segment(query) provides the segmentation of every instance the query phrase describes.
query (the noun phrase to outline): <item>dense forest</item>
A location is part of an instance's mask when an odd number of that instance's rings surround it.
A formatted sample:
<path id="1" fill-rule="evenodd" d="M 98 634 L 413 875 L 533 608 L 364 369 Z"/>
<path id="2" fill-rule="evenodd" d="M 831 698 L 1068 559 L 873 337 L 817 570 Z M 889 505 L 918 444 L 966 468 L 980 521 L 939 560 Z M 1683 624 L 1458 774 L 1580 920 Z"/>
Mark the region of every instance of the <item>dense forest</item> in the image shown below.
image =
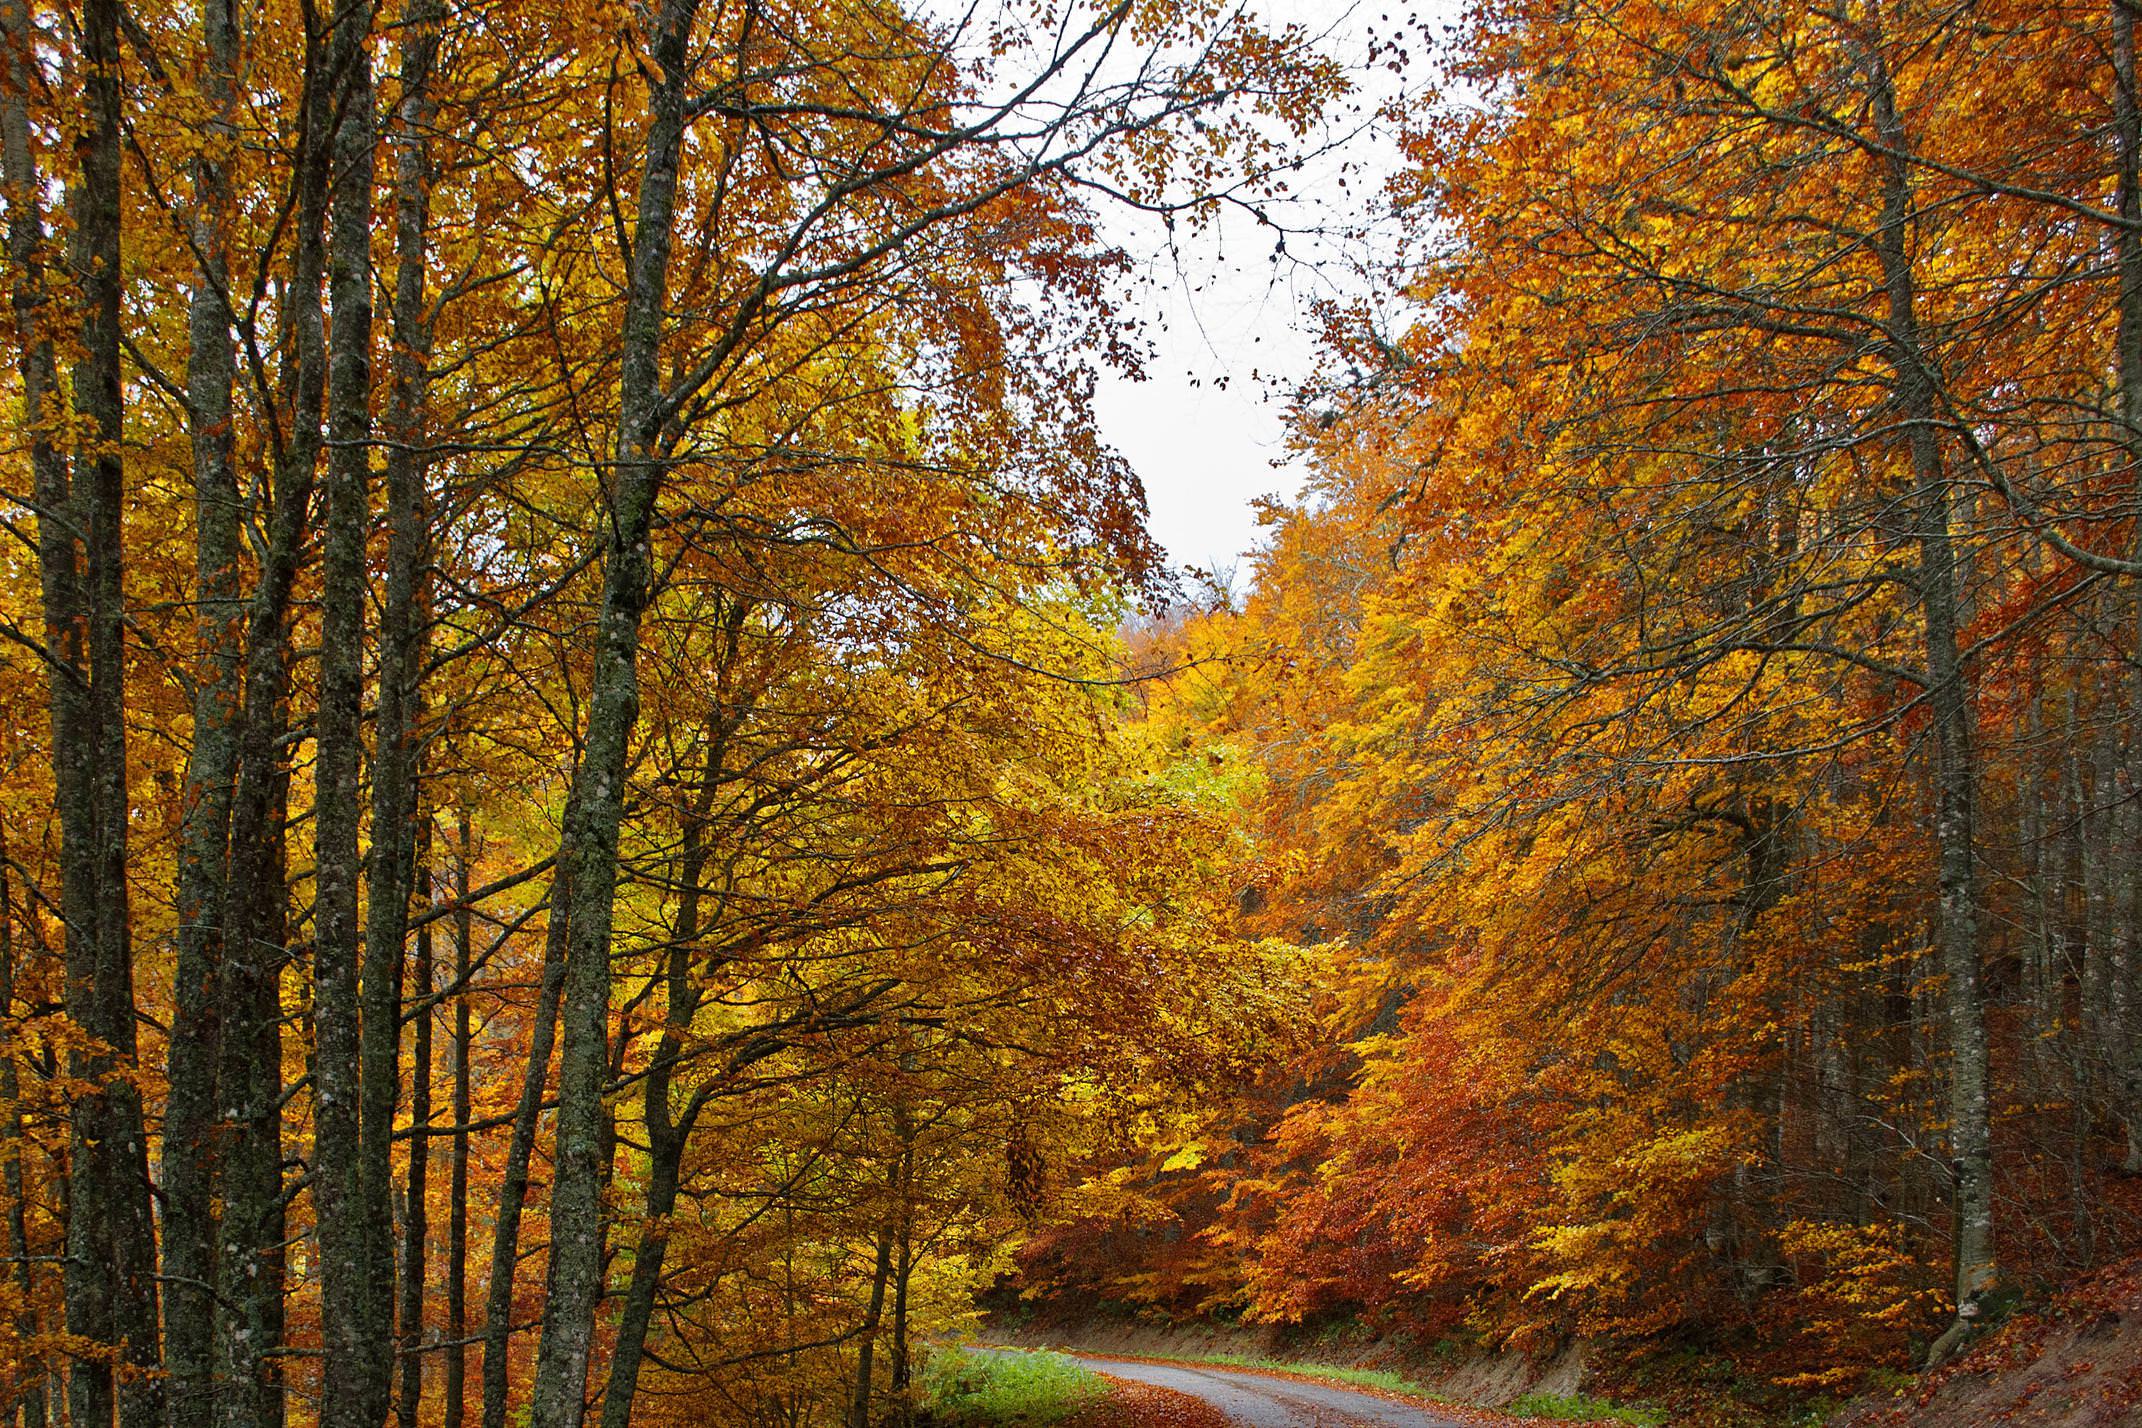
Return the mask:
<path id="1" fill-rule="evenodd" d="M 1151 698 L 1155 729 L 1244 766 L 1259 852 L 1239 892 L 1246 929 L 1299 945 L 1320 1018 L 1305 1051 L 1233 1098 L 1185 1116 L 1082 1213 L 1028 1246 L 1032 1278 L 1170 1310 L 1293 1320 L 1363 1314 L 1428 1337 L 1542 1348 L 1577 1337 L 1714 1355 L 1726 1374 L 1839 1393 L 1952 1354 L 1978 1327 L 2142 1248 L 2142 527 L 2142 120 L 2130 6 L 2027 3 L 1579 3 L 1486 6 L 1446 54 L 1443 97 L 1404 115 L 1408 163 L 1392 192 L 1415 237 L 1401 322 L 1334 308 L 1331 369 L 1298 403 L 1316 478 L 1299 502 L 1276 502 L 1249 599 L 1147 632 L 1144 667 L 1177 670 Z"/>
<path id="2" fill-rule="evenodd" d="M 1357 1324 L 1462 1351 L 1661 1353 L 1812 1403 L 1951 1360 L 1995 1322 L 2142 1253 L 2142 105 L 2130 0 L 1489 0 L 1461 16 L 1364 13 L 1366 59 L 1218 0 L 903 6 L 896 0 L 0 0 L 8 424 L 0 512 L 0 1393 L 19 1428 L 618 1428 L 673 1423 L 862 1428 L 917 1416 L 923 1358 L 1017 1300 L 1188 1321 Z M 1138 275 L 1107 215 L 1256 227 L 1279 272 L 1316 157 L 1366 126 L 1403 144 L 1373 226 L 1381 288 L 1321 307 L 1323 364 L 1291 394 L 1306 490 L 1263 506 L 1270 537 L 1244 586 L 1170 569 L 1094 409 L 1099 375 L 1140 370 Z"/>

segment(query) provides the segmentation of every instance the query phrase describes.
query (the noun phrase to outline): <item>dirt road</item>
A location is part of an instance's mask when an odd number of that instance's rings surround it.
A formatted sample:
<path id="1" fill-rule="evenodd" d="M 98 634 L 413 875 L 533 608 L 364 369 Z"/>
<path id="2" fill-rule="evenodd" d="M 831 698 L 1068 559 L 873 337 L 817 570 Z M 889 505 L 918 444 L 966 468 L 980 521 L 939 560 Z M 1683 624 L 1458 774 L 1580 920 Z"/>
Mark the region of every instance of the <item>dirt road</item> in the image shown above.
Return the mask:
<path id="1" fill-rule="evenodd" d="M 1457 1421 L 1415 1405 L 1339 1386 L 1219 1367 L 1160 1364 L 1076 1354 L 1083 1364 L 1111 1378 L 1183 1392 L 1217 1408 L 1236 1428 L 1463 1428 Z"/>

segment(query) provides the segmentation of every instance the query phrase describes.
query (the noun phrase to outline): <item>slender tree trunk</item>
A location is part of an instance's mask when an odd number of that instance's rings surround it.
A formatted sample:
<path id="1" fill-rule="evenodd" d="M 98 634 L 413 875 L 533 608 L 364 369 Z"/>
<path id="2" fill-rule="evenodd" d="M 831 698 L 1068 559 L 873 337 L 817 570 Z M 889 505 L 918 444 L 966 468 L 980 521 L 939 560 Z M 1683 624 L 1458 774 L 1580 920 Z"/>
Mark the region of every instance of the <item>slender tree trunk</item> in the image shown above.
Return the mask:
<path id="1" fill-rule="evenodd" d="M 590 693 L 586 744 L 567 804 L 561 859 L 573 900 L 562 1022 L 550 1281 L 533 1391 L 532 1428 L 580 1428 L 596 1314 L 602 1287 L 603 1081 L 608 1062 L 610 940 L 628 751 L 639 708 L 636 668 L 641 619 L 651 592 L 651 518 L 661 485 L 661 344 L 680 157 L 686 124 L 690 45 L 698 0 L 664 0 L 657 13 L 650 49 L 654 72 L 621 338 L 620 411 L 615 483 L 609 498 L 609 542 Z"/>
<path id="2" fill-rule="evenodd" d="M 676 1064 L 704 995 L 704 982 L 693 973 L 692 956 L 701 935 L 701 888 L 709 852 L 707 823 L 721 776 L 730 725 L 720 701 L 710 723 L 699 785 L 689 803 L 682 833 L 677 879 L 679 898 L 667 956 L 665 1023 L 643 1086 L 643 1120 L 648 1138 L 649 1176 L 642 1227 L 634 1252 L 632 1276 L 625 1293 L 603 1399 L 602 1428 L 627 1428 L 659 1287 L 680 1181 L 683 1156 L 701 1100 L 695 1099 L 683 1118 L 673 1117 L 670 1103 Z M 745 607 L 737 601 L 725 629 L 723 671 L 733 665 Z"/>
<path id="3" fill-rule="evenodd" d="M 2057 1078 L 2053 1064 L 2053 1049 L 2059 1030 L 2051 989 L 2055 984 L 2051 969 L 2057 963 L 2059 930 L 2054 913 L 2055 868 L 2051 844 L 2052 831 L 2058 824 L 2059 812 L 2052 807 L 2048 783 L 2057 788 L 2058 772 L 2053 769 L 2019 786 L 2017 798 L 2020 841 L 2027 859 L 2028 925 L 2022 940 L 2022 987 L 2027 1013 L 2026 1027 L 2027 1047 L 2021 1071 L 2025 1081 L 2025 1094 L 2034 1099 L 2052 1099 Z M 2043 746 L 2047 737 L 2041 700 L 2033 700 L 2027 711 L 2026 736 L 2033 746 Z"/>
<path id="4" fill-rule="evenodd" d="M 417 0 L 399 27 L 401 98 L 394 117 L 396 286 L 391 315 L 392 353 L 384 464 L 388 527 L 385 591 L 381 605 L 361 1013 L 360 1201 L 373 1219 L 375 1265 L 384 1265 L 391 1232 L 392 1139 L 399 1088 L 402 971 L 413 883 L 412 866 L 419 829 L 419 684 L 430 534 L 424 491 L 430 338 L 426 275 L 432 173 L 427 139 L 434 119 L 430 83 L 439 43 L 440 8 L 434 0 Z M 425 1210 L 421 1199 L 428 1152 L 431 1017 L 428 1008 L 414 1028 L 421 1050 L 416 1071 L 424 1115 L 411 1145 L 404 1276 L 398 1309 L 402 1317 L 400 1423 L 414 1428 L 420 1394 Z M 378 1276 L 373 1284 L 377 1322 L 386 1325 L 397 1311 L 392 1276 Z M 429 998 L 431 935 L 429 924 L 419 932 L 420 998 Z"/>
<path id="5" fill-rule="evenodd" d="M 233 865 L 243 870 L 244 901 L 233 898 L 231 924 L 235 935 L 224 966 L 225 1017 L 220 1079 L 231 1119 L 229 1145 L 221 1163 L 223 1209 L 218 1257 L 219 1283 L 218 1383 L 219 1423 L 226 1428 L 278 1428 L 285 1418 L 281 1349 L 285 1324 L 286 1204 L 283 1181 L 281 975 L 288 960 L 289 926 L 287 882 L 288 768 L 264 762 L 251 783 L 242 774 L 237 808 L 247 810 L 246 825 L 260 831 Z M 279 703 L 263 708 L 249 703 L 248 740 L 282 733 L 288 713 Z M 262 656 L 279 668 L 281 659 Z"/>
<path id="6" fill-rule="evenodd" d="M 1939 953 L 1950 1064 L 1949 1117 L 1955 1252 L 1956 1319 L 1930 1351 L 1934 1362 L 1946 1357 L 1969 1331 L 1979 1312 L 1979 1300 L 1997 1280 L 1993 1226 L 1989 1067 L 1979 942 L 1975 859 L 1976 775 L 1970 695 L 1961 651 L 1959 573 L 1952 533 L 1952 491 L 1940 446 L 1934 363 L 1919 330 L 1909 234 L 1913 217 L 1908 145 L 1884 62 L 1877 48 L 1868 55 L 1870 98 L 1879 136 L 1895 156 L 1883 166 L 1883 219 L 1875 244 L 1883 272 L 1897 409 L 1906 423 L 1913 481 L 1928 700 L 1935 738 L 1935 824 L 1938 847 Z"/>
<path id="7" fill-rule="evenodd" d="M 467 1210 L 472 1086 L 469 1061 L 472 1041 L 468 983 L 471 974 L 473 926 L 469 898 L 472 853 L 471 816 L 465 802 L 458 811 L 455 867 L 454 984 L 452 1050 L 452 1113 L 454 1126 L 449 1189 L 446 1278 L 446 1330 L 448 1346 L 445 1352 L 443 1428 L 462 1428 L 465 1419 L 467 1312 Z"/>
<path id="8" fill-rule="evenodd" d="M 86 689 L 79 630 L 70 617 L 79 600 L 72 542 L 54 528 L 70 505 L 68 469 L 53 433 L 61 402 L 44 274 L 43 182 L 35 160 L 28 109 L 34 40 L 24 0 L 0 0 L 7 80 L 0 92 L 0 160 L 4 160 L 8 219 L 7 241 L 11 311 L 24 434 L 29 444 L 33 494 L 39 506 L 39 564 L 51 692 L 49 697 L 55 783 L 76 823 L 80 823 L 79 757 Z M 110 1378 L 78 1360 L 70 1369 L 66 1398 L 79 1423 L 103 1426 L 111 1415 Z M 71 1260 L 62 1273 L 68 1329 L 83 1333 L 104 1262 L 82 1267 Z M 71 1169 L 94 1199 L 98 1177 L 88 1157 L 81 1157 Z M 83 1242 L 98 1249 L 85 1221 L 79 1242 L 74 1216 L 67 1217 L 68 1250 Z M 63 1179 L 63 1190 L 71 1204 L 76 1188 Z M 70 942 L 83 933 L 70 924 L 66 932 Z M 19 1162 L 10 1161 L 10 1174 L 19 1178 Z M 109 1338 L 100 1324 L 97 1337 Z"/>
<path id="9" fill-rule="evenodd" d="M 85 553 L 96 841 L 93 877 L 98 907 L 94 1031 L 114 1052 L 113 1070 L 128 1071 L 138 1064 L 127 866 L 130 805 L 125 727 L 123 545 L 123 398 L 120 345 L 123 276 L 121 270 L 121 110 L 118 0 L 92 0 L 83 7 L 95 135 L 87 150 L 76 213 L 74 267 L 83 290 L 82 358 L 73 369 L 76 414 L 87 423 L 96 449 L 87 466 Z M 148 1428 L 163 1416 L 157 1260 L 147 1143 L 140 1093 L 133 1080 L 121 1077 L 106 1088 L 101 1150 L 108 1158 L 106 1187 L 117 1306 L 114 1321 L 125 1367 L 118 1386 L 121 1428 Z"/>
<path id="10" fill-rule="evenodd" d="M 909 1281 L 913 1266 L 914 1172 L 917 1131 L 906 1085 L 902 1085 L 895 1096 L 891 1120 L 899 1150 L 892 1181 L 895 1238 L 892 1261 L 893 1319 L 889 1361 L 889 1386 L 894 1396 L 896 1421 L 905 1424 L 910 1416 L 907 1396 L 910 1380 L 907 1310 Z M 904 1077 L 913 1075 L 919 1061 L 915 1049 L 908 1045 L 897 1060 Z"/>
<path id="11" fill-rule="evenodd" d="M 850 1403 L 849 1428 L 870 1428 L 875 1339 L 880 1326 L 890 1271 L 894 1240 L 893 1226 L 888 1222 L 877 1231 L 871 1291 L 862 1323 L 859 1327 L 856 1375 Z"/>
<path id="12" fill-rule="evenodd" d="M 365 1036 L 359 974 L 359 846 L 366 538 L 368 533 L 372 310 L 370 252 L 376 104 L 370 64 L 372 6 L 362 1 L 339 11 L 329 51 L 336 92 L 329 258 L 330 299 L 327 475 L 321 561 L 321 642 L 315 764 L 315 1017 L 313 1190 L 319 1228 L 323 1365 L 321 1428 L 376 1428 L 387 1416 L 391 1383 L 392 1305 L 386 1174 L 366 1142 Z M 393 886 L 375 886 L 373 902 L 398 897 Z M 399 831 L 377 830 L 391 843 Z"/>
<path id="13" fill-rule="evenodd" d="M 674 1211 L 678 1193 L 682 1143 L 685 1137 L 682 1128 L 665 1126 L 659 1138 L 650 1126 L 650 1169 L 643 1226 L 634 1252 L 633 1272 L 624 1296 L 610 1375 L 603 1394 L 602 1428 L 627 1428 L 659 1287 L 670 1229 L 668 1218 Z"/>
<path id="14" fill-rule="evenodd" d="M 83 575 L 87 620 L 93 845 L 95 960 L 90 972 L 96 1017 L 88 1026 L 112 1050 L 111 1070 L 129 1070 L 137 1061 L 127 872 L 129 801 L 124 717 L 123 466 L 124 419 L 120 343 L 122 313 L 120 20 L 118 0 L 88 0 L 82 11 L 87 88 L 92 124 L 75 198 L 72 263 L 81 291 L 81 352 L 71 371 L 75 410 L 91 445 L 77 457 L 77 514 L 84 524 Z M 101 1131 L 117 1305 L 114 1320 L 124 1364 L 136 1371 L 120 1378 L 119 1411 L 122 1428 L 153 1423 L 161 1414 L 158 1293 L 146 1141 L 139 1091 L 122 1077 L 105 1088 Z"/>
<path id="15" fill-rule="evenodd" d="M 901 1159 L 899 1221 L 894 1261 L 893 1300 L 893 1318 L 889 1363 L 889 1385 L 895 1399 L 896 1412 L 900 1421 L 906 1424 L 912 1416 L 909 1398 L 912 1374 L 909 1334 L 909 1289 L 915 1262 L 913 1243 L 914 1206 L 913 1195 L 913 1145 L 904 1145 Z"/>
<path id="16" fill-rule="evenodd" d="M 433 942 L 432 924 L 427 921 L 418 931 L 414 970 L 415 1002 L 421 1009 L 413 1022 L 411 1067 L 411 1136 L 408 1150 L 398 1322 L 400 1338 L 400 1383 L 396 1416 L 400 1428 L 417 1428 L 423 1382 L 424 1298 L 427 1266 L 429 1151 L 431 1117 Z M 429 828 L 421 831 L 416 885 L 430 903 L 431 876 L 428 864 Z"/>
<path id="17" fill-rule="evenodd" d="M 0 1101 L 6 1104 L 5 1118 L 0 1120 L 0 1160 L 8 1202 L 6 1249 L 14 1263 L 14 1280 L 22 1298 L 13 1326 L 20 1343 L 33 1344 L 41 1338 L 36 1277 L 28 1231 L 27 1198 L 29 1188 L 23 1157 L 27 1145 L 20 1105 L 20 1077 L 14 1053 L 0 1055 Z M 0 1019 L 13 1019 L 15 986 L 14 913 L 4 825 L 0 825 Z M 46 1415 L 43 1375 L 34 1365 L 18 1365 L 23 1385 L 18 1405 L 26 1428 L 41 1428 Z"/>
<path id="18" fill-rule="evenodd" d="M 2132 647 L 2129 652 L 2127 730 L 2123 745 L 2122 821 L 2125 827 L 2120 860 L 2127 875 L 2117 911 L 2119 924 L 2109 1000 L 2113 1035 L 2108 1049 L 2116 1109 L 2126 1130 L 2125 1170 L 2142 1175 L 2142 1025 L 2137 1024 L 2142 966 L 2142 881 L 2142 856 L 2135 851 L 2142 842 L 2142 691 L 2142 581 L 2133 581 L 2127 594 Z M 2113 97 L 2116 156 L 2116 207 L 2126 225 L 2113 230 L 2119 273 L 2119 313 L 2116 335 L 2121 433 L 2136 499 L 2129 557 L 2142 562 L 2142 233 L 2134 226 L 2142 223 L 2142 95 L 2137 92 L 2135 0 L 2112 0 L 2115 79 Z"/>
<path id="19" fill-rule="evenodd" d="M 2060 919 L 2060 936 L 2050 949 L 2056 959 L 2050 971 L 2056 1013 L 2069 1031 L 2058 1043 L 2064 1053 L 2064 1091 L 2075 1110 L 2072 1121 L 2085 1126 L 2090 1116 L 2090 1071 L 2087 1053 L 2088 1016 L 2069 1012 L 2068 982 L 2072 979 L 2079 988 L 2085 979 L 2089 952 L 2087 930 L 2079 930 L 2070 904 L 2075 890 L 2087 886 L 2089 805 L 2082 774 L 2082 740 L 2078 692 L 2071 686 L 2065 698 L 2060 782 L 2064 807 L 2057 853 L 2059 871 L 2054 915 Z M 2074 1137 L 2067 1159 L 2072 1216 L 2082 1243 L 2091 1242 L 2096 1206 L 2088 1194 L 2085 1158 L 2090 1148 L 2087 1135 Z"/>
<path id="20" fill-rule="evenodd" d="M 557 1030 L 564 985 L 571 892 L 562 869 L 554 875 L 538 1002 L 530 1032 L 529 1051 L 500 1184 L 486 1295 L 483 1373 L 483 1428 L 504 1428 L 507 1418 L 513 1301 L 519 1254 L 519 1233 L 527 1194 L 531 1162 Z"/>
<path id="21" fill-rule="evenodd" d="M 172 1428 L 208 1428 L 214 1417 L 215 1308 L 218 1126 L 217 1090 L 231 809 L 237 774 L 244 610 L 239 587 L 240 497 L 233 466 L 234 356 L 226 241 L 232 198 L 225 167 L 233 141 L 240 24 L 233 0 L 208 0 L 200 15 L 206 64 L 200 91 L 213 110 L 202 152 L 193 163 L 195 280 L 189 304 L 188 384 L 196 525 L 196 688 L 176 881 L 177 914 L 173 1020 L 170 1038 L 162 1157 L 166 1355 Z"/>
<path id="22" fill-rule="evenodd" d="M 269 552 L 249 612 L 241 743 L 231 816 L 230 867 L 221 986 L 223 1008 L 218 1083 L 227 1123 L 220 1165 L 222 1214 L 219 1226 L 216 1371 L 220 1423 L 230 1428 L 280 1423 L 285 1211 L 282 1178 L 282 971 L 289 959 L 286 835 L 290 771 L 282 753 L 288 739 L 289 599 L 305 534 L 317 438 L 301 426 L 293 449 L 276 472 Z M 318 393 L 324 361 L 318 318 L 318 243 L 306 243 L 301 226 L 299 274 L 311 274 L 313 300 L 293 314 L 293 391 Z M 317 204 L 310 215 L 317 236 Z"/>
<path id="23" fill-rule="evenodd" d="M 1968 695 L 1957 636 L 1953 551 L 1949 543 L 1947 485 L 1936 463 L 1929 474 L 1921 464 L 1921 552 L 1932 703 L 1937 743 L 1936 827 L 1939 844 L 1939 929 L 1950 1064 L 1950 1133 L 1956 1231 L 1956 1297 L 1959 1327 L 1976 1317 L 1979 1297 L 1992 1287 L 1997 1274 L 1993 1233 L 1989 1064 L 1978 940 L 1974 854 L 1976 776 Z M 1923 426 L 1913 445 L 1932 448 L 1932 432 Z M 1945 1353 L 1956 1340 L 1946 1334 L 1936 1353 Z"/>
<path id="24" fill-rule="evenodd" d="M 45 280 L 44 232 L 28 117 L 34 39 L 25 6 L 11 0 L 4 13 L 10 74 L 3 122 L 10 216 L 9 247 L 26 423 L 30 431 L 58 819 L 69 1014 L 95 1045 L 69 1054 L 69 1073 L 96 1089 L 73 1098 L 64 1299 L 69 1333 L 115 1348 L 123 1373 L 99 1355 L 76 1355 L 70 1373 L 70 1416 L 77 1428 L 104 1428 L 116 1411 L 122 1428 L 149 1428 L 162 1414 L 157 1265 L 141 1101 L 131 1073 L 136 1057 L 127 879 L 127 788 L 122 557 L 121 158 L 120 16 L 117 0 L 86 0 L 79 12 L 81 120 L 76 142 L 81 174 L 68 188 L 78 325 L 71 372 L 76 447 L 72 471 L 50 432 L 61 407 Z"/>
<path id="25" fill-rule="evenodd" d="M 282 1359 L 285 1210 L 282 1179 L 281 973 L 289 958 L 287 847 L 290 614 L 296 578 L 308 541 L 322 438 L 321 422 L 328 370 L 322 301 L 332 148 L 332 82 L 321 59 L 326 37 L 308 29 L 294 187 L 293 255 L 278 344 L 283 354 L 281 382 L 289 410 L 288 434 L 273 452 L 267 538 L 247 616 L 238 764 L 230 817 L 229 870 L 222 966 L 223 1021 L 218 1083 L 228 1122 L 221 1165 L 223 1215 L 219 1224 L 216 1368 L 222 1428 L 276 1428 L 284 1417 Z"/>

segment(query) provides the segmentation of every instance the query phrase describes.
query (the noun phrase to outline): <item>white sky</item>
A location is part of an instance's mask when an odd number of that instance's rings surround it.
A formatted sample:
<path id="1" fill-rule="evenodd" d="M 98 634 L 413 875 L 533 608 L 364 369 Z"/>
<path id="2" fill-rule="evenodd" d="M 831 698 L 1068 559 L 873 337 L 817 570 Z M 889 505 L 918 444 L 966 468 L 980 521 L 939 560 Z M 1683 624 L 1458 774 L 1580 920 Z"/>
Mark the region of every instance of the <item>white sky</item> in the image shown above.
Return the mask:
<path id="1" fill-rule="evenodd" d="M 1247 243 L 1236 243 L 1237 253 L 1202 252 L 1185 259 L 1181 273 L 1164 257 L 1153 264 L 1154 284 L 1141 306 L 1154 352 L 1141 383 L 1107 372 L 1097 393 L 1101 430 L 1140 474 L 1147 490 L 1153 531 L 1174 564 L 1217 569 L 1235 565 L 1259 538 L 1250 501 L 1261 494 L 1296 495 L 1305 474 L 1301 463 L 1287 452 L 1285 414 L 1288 389 L 1311 370 L 1316 348 L 1306 329 L 1306 304 L 1296 282 L 1276 280 L 1269 260 L 1239 252 Z"/>
<path id="2" fill-rule="evenodd" d="M 1133 303 L 1154 351 L 1142 383 L 1104 373 L 1097 406 L 1102 431 L 1142 476 L 1150 502 L 1152 531 L 1177 566 L 1249 570 L 1243 554 L 1262 541 L 1249 502 L 1263 494 L 1295 497 L 1307 471 L 1286 449 L 1286 404 L 1291 389 L 1313 372 L 1319 353 L 1310 328 L 1310 303 L 1320 297 L 1363 297 L 1385 286 L 1362 271 L 1375 250 L 1289 235 L 1287 261 L 1273 263 L 1274 233 L 1244 214 L 1231 212 L 1215 231 L 1184 238 L 1172 254 L 1161 227 L 1119 211 L 1103 218 L 1110 235 L 1144 263 L 1145 282 Z M 1290 227 L 1347 228 L 1382 206 L 1382 181 L 1399 163 L 1391 136 L 1381 131 L 1347 133 L 1360 117 L 1342 112 L 1334 131 L 1345 140 L 1294 180 L 1301 202 L 1280 219 Z M 1251 0 L 1252 11 L 1269 22 L 1300 21 L 1358 75 L 1370 26 L 1389 32 L 1388 11 L 1347 0 Z M 1453 0 L 1406 7 L 1412 13 L 1456 13 Z M 1378 71 L 1371 78 L 1394 86 L 1400 81 Z M 1375 100 L 1392 94 L 1388 87 L 1373 90 Z"/>

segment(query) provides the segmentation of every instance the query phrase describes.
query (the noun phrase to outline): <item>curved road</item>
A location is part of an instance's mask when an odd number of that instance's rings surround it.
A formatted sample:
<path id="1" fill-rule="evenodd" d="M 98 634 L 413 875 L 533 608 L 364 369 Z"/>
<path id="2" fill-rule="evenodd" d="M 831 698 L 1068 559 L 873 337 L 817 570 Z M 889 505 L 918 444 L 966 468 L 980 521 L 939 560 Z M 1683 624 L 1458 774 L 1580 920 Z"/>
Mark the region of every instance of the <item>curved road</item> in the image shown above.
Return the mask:
<path id="1" fill-rule="evenodd" d="M 1456 1423 L 1420 1407 L 1343 1387 L 1217 1367 L 1166 1365 L 1075 1354 L 1088 1367 L 1112 1377 L 1187 1393 L 1216 1407 L 1240 1428 L 1461 1428 Z"/>

